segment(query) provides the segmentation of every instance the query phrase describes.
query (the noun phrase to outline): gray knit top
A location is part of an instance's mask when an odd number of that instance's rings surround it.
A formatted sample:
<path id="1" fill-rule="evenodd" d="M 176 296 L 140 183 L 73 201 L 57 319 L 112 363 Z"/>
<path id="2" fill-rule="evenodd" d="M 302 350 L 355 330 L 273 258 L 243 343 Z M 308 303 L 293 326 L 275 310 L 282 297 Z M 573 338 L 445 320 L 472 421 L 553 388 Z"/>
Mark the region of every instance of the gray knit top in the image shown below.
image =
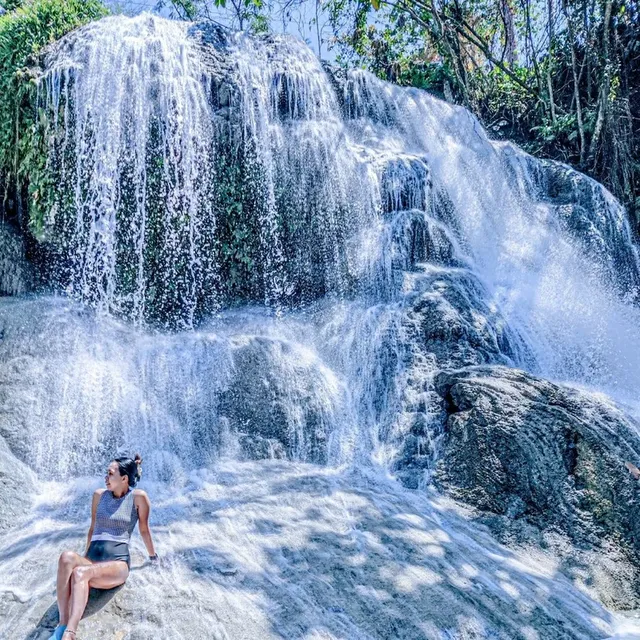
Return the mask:
<path id="1" fill-rule="evenodd" d="M 107 490 L 102 493 L 97 508 L 94 530 L 91 540 L 104 540 L 129 543 L 130 538 L 138 519 L 138 515 L 134 500 L 134 491 L 130 490 L 123 497 L 115 498 L 112 492 Z"/>

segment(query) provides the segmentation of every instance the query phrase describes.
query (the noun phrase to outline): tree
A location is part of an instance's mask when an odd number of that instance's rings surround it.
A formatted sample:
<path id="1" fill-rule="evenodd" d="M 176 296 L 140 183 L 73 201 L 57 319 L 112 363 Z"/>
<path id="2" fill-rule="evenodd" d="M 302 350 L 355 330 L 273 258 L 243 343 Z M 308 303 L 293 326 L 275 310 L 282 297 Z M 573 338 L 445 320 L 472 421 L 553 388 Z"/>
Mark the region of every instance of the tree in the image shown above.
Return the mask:
<path id="1" fill-rule="evenodd" d="M 382 77 L 403 84 L 422 87 L 470 108 L 495 136 L 512 138 L 533 153 L 569 162 L 605 183 L 627 206 L 636 218 L 640 212 L 640 116 L 640 18 L 638 0 L 330 0 L 330 12 L 339 59 L 344 64 L 363 66 Z"/>
<path id="2" fill-rule="evenodd" d="M 22 4 L 23 0 L 0 0 L 0 7 L 6 11 L 11 11 L 17 8 Z"/>
<path id="3" fill-rule="evenodd" d="M 263 0 L 160 0 L 156 5 L 157 10 L 167 6 L 171 7 L 176 17 L 187 20 L 202 18 L 215 22 L 219 22 L 218 18 L 225 17 L 231 27 L 241 30 L 250 29 L 255 32 L 264 32 L 268 30 L 268 24 L 269 8 Z"/>

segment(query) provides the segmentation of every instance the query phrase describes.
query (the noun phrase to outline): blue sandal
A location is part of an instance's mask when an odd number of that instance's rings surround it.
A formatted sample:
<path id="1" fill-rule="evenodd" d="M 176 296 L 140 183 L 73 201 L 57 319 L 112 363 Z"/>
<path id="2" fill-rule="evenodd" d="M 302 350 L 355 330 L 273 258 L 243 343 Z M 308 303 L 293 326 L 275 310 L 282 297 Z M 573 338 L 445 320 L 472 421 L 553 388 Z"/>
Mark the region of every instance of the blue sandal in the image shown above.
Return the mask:
<path id="1" fill-rule="evenodd" d="M 53 634 L 50 636 L 49 640 L 61 640 L 64 633 L 66 629 L 66 625 L 58 625 L 55 630 Z"/>

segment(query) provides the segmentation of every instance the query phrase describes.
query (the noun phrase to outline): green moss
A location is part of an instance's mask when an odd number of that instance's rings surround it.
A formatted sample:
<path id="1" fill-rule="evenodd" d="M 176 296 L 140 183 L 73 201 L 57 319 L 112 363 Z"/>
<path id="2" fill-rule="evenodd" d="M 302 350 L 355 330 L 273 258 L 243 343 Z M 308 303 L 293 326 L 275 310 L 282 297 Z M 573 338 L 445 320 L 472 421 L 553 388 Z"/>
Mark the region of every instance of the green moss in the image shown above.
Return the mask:
<path id="1" fill-rule="evenodd" d="M 37 234 L 41 231 L 48 200 L 53 188 L 47 165 L 47 143 L 48 129 L 45 116 L 35 107 L 36 75 L 29 69 L 37 63 L 37 57 L 41 50 L 75 28 L 106 15 L 109 10 L 98 0 L 26 0 L 13 10 L 0 17 L 0 176 L 5 185 L 19 186 L 25 184 L 29 186 L 31 219 L 33 231 Z"/>

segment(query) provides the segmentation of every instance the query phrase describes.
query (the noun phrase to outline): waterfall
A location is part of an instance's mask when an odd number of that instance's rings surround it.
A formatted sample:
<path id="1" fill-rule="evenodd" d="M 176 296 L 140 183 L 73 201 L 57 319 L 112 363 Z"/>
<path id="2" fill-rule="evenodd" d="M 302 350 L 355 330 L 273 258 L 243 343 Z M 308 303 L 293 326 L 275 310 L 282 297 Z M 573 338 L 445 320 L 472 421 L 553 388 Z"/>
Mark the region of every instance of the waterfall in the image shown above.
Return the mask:
<path id="1" fill-rule="evenodd" d="M 187 36 L 186 26 L 175 22 L 160 23 L 146 16 L 136 21 L 114 18 L 87 26 L 73 42 L 64 42 L 59 57 L 52 61 L 41 83 L 43 106 L 52 113 L 54 136 L 49 164 L 59 172 L 61 197 L 48 222 L 63 239 L 70 290 L 83 300 L 110 311 L 124 310 L 134 321 L 143 319 L 148 298 L 143 292 L 159 274 L 177 286 L 157 290 L 157 305 L 179 311 L 187 324 L 193 319 L 195 301 L 205 283 L 198 275 L 206 262 L 207 238 L 201 235 L 202 223 L 216 224 L 205 192 L 212 173 L 213 126 L 202 78 L 203 68 Z M 149 259 L 145 247 L 151 245 L 158 247 L 153 260 Z M 153 220 L 150 215 L 151 208 L 159 213 Z"/>
<path id="2" fill-rule="evenodd" d="M 140 452 L 144 460 L 143 487 L 152 499 L 152 533 L 163 563 L 147 569 L 140 536 L 132 538 L 133 569 L 127 587 L 80 628 L 89 637 L 122 637 L 134 626 L 139 637 L 292 638 L 502 638 L 611 637 L 638 626 L 605 610 L 636 597 L 637 567 L 624 553 L 637 541 L 637 523 L 628 512 L 631 482 L 622 463 L 640 449 L 635 424 L 624 415 L 640 413 L 640 264 L 623 208 L 605 188 L 564 164 L 536 159 L 511 144 L 492 141 L 471 113 L 419 90 L 397 87 L 362 71 L 346 71 L 322 64 L 303 43 L 287 36 L 235 34 L 209 24 L 178 23 L 145 14 L 132 18 L 112 16 L 75 30 L 46 50 L 38 83 L 39 139 L 48 141 L 46 170 L 28 244 L 13 228 L 0 230 L 0 345 L 0 532 L 1 635 L 45 636 L 56 555 L 64 548 L 82 550 L 91 498 L 108 459 Z M 450 468 L 479 494 L 508 483 L 504 501 L 476 503 L 440 481 Z M 480 515 L 493 532 L 529 546 L 508 549 L 471 520 Z M 37 262 L 30 265 L 30 243 L 37 247 Z M 603 519 L 602 547 L 594 545 Z"/>
<path id="3" fill-rule="evenodd" d="M 502 364 L 613 395 L 628 403 L 640 383 L 639 262 L 623 209 L 603 187 L 563 165 L 536 160 L 510 144 L 492 142 L 471 113 L 418 90 L 396 87 L 364 72 L 325 68 L 304 44 L 287 36 L 252 37 L 198 24 L 175 23 L 145 14 L 135 18 L 110 17 L 71 33 L 48 52 L 39 86 L 39 105 L 49 116 L 49 171 L 61 187 L 40 232 L 47 251 L 49 287 L 67 293 L 69 302 L 48 301 L 40 312 L 22 302 L 1 314 L 6 330 L 42 337 L 47 363 L 29 368 L 31 399 L 22 418 L 34 434 L 30 452 L 44 474 L 76 468 L 82 458 L 96 465 L 112 447 L 143 448 L 159 478 L 222 456 L 291 458 L 335 465 L 373 462 L 393 470 L 409 446 L 422 461 L 426 480 L 437 451 L 443 412 L 432 382 L 440 370 L 479 364 Z M 94 307 L 96 316 L 86 317 L 70 301 Z M 37 407 L 47 412 L 47 428 L 35 413 Z"/>

